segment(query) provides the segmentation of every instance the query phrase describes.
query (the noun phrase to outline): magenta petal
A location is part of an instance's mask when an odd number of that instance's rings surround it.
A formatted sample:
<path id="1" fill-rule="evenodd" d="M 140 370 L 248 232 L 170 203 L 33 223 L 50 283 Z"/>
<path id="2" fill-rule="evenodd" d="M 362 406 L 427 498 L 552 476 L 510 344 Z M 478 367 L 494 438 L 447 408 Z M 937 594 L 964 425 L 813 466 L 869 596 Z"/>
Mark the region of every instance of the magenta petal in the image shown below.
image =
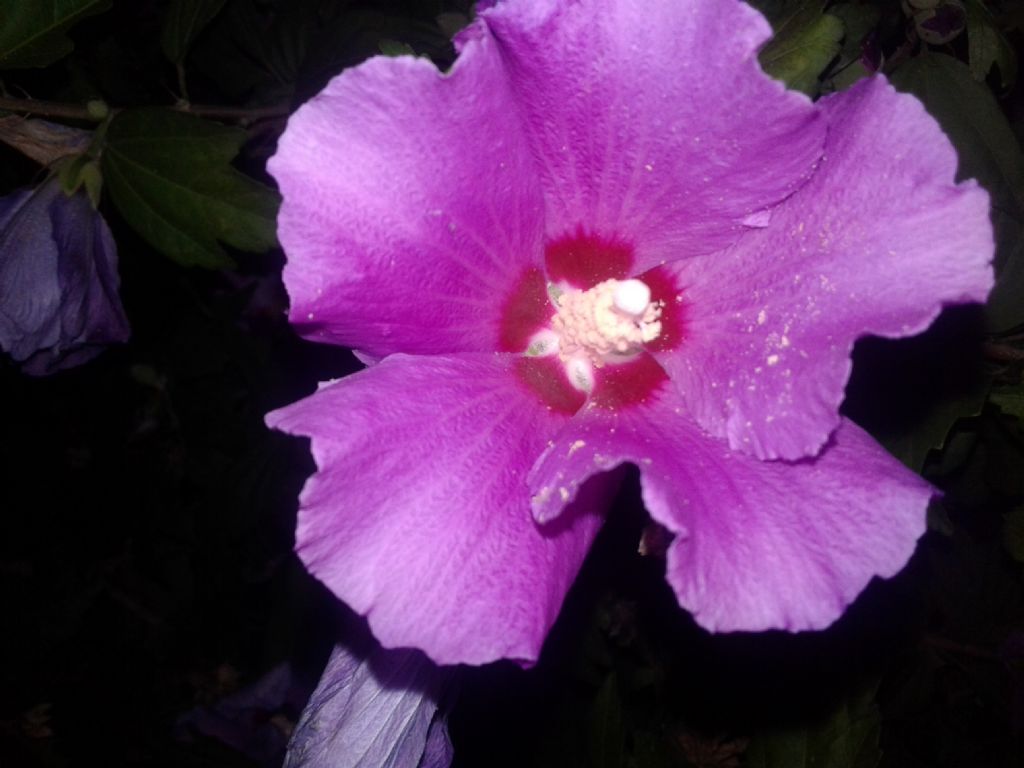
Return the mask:
<path id="1" fill-rule="evenodd" d="M 572 234 L 578 229 L 610 240 L 627 239 L 636 249 L 636 273 L 665 261 L 716 251 L 734 240 L 747 217 L 789 195 L 805 181 L 822 147 L 824 127 L 810 102 L 762 74 L 755 53 L 770 34 L 769 24 L 747 5 L 730 0 L 642 3 L 629 0 L 584 0 L 576 3 L 551 0 L 507 0 L 480 14 L 501 45 L 543 181 L 549 240 Z"/>
<path id="2" fill-rule="evenodd" d="M 904 567 L 924 529 L 931 487 L 896 461 L 855 424 L 843 421 L 830 444 L 817 458 L 795 463 L 761 460 L 729 449 L 725 442 L 709 436 L 682 414 L 677 394 L 665 390 L 645 406 L 616 413 L 590 409 L 569 423 L 529 474 L 536 516 L 555 517 L 561 504 L 588 475 L 628 462 L 639 465 L 644 502 L 652 517 L 676 534 L 668 552 L 667 577 L 679 600 L 705 628 L 714 631 L 823 628 L 833 622 L 874 576 L 890 577 Z"/>
<path id="3" fill-rule="evenodd" d="M 498 348 L 500 309 L 528 268 L 541 266 L 542 205 L 536 175 L 517 121 L 510 116 L 511 95 L 492 39 L 484 34 L 467 44 L 450 72 L 444 75 L 425 59 L 377 57 L 334 78 L 323 92 L 294 114 L 268 167 L 282 189 L 283 201 L 279 219 L 279 237 L 289 259 L 283 275 L 291 300 L 290 319 L 307 338 L 356 347 L 371 355 L 492 351 Z"/>
<path id="4" fill-rule="evenodd" d="M 825 158 L 811 183 L 772 212 L 764 228 L 750 231 L 733 249 L 715 256 L 671 265 L 686 305 L 686 336 L 676 350 L 656 355 L 685 399 L 686 407 L 709 432 L 728 439 L 730 445 L 760 457 L 793 459 L 816 453 L 839 423 L 838 411 L 850 370 L 853 341 L 867 333 L 898 338 L 922 332 L 947 304 L 984 300 L 992 285 L 993 244 L 986 193 L 972 181 L 955 185 L 956 155 L 951 145 L 917 99 L 896 92 L 884 79 L 874 77 L 819 102 L 830 125 Z"/>
<path id="5" fill-rule="evenodd" d="M 545 408 L 513 374 L 514 356 L 474 355 L 423 357 L 391 355 L 373 367 L 322 388 L 311 397 L 268 415 L 268 424 L 290 433 L 312 437 L 312 450 L 318 469 L 301 493 L 296 549 L 312 574 L 368 620 L 376 637 L 387 647 L 419 647 L 438 663 L 483 663 L 504 657 L 533 662 L 598 528 L 607 499 L 596 489 L 555 526 L 540 528 L 531 517 L 525 476 L 532 463 L 567 418 Z"/>

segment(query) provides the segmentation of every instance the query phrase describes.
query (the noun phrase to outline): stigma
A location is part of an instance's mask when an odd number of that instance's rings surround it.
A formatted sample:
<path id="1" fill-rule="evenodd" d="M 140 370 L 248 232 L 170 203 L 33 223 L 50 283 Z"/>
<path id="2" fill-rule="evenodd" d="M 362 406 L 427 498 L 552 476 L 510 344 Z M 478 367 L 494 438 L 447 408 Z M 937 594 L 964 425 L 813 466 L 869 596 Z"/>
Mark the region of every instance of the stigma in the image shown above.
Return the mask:
<path id="1" fill-rule="evenodd" d="M 661 302 L 651 302 L 651 290 L 643 281 L 636 279 L 621 280 L 609 279 L 587 290 L 570 289 L 551 292 L 556 310 L 549 327 L 535 335 L 526 354 L 543 356 L 557 354 L 563 363 L 568 379 L 576 389 L 590 393 L 594 384 L 594 369 L 631 360 L 642 351 L 644 344 L 656 339 L 661 332 Z"/>

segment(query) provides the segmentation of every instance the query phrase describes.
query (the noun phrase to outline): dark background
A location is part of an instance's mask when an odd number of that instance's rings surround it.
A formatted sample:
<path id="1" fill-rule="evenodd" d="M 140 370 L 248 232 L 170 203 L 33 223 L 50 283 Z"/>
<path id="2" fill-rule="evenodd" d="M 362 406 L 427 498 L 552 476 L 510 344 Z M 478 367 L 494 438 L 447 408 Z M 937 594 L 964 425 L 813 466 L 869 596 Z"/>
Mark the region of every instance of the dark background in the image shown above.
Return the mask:
<path id="1" fill-rule="evenodd" d="M 312 392 L 317 382 L 359 369 L 348 351 L 300 341 L 285 323 L 280 252 L 235 255 L 237 270 L 186 269 L 159 255 L 106 198 L 101 208 L 118 241 L 123 298 L 133 339 L 81 368 L 43 379 L 28 378 L 6 359 L 0 373 L 0 767 L 279 765 L 283 744 L 337 637 L 366 639 L 363 625 L 307 575 L 291 551 L 298 491 L 313 468 L 305 442 L 266 430 L 262 414 Z M 846 411 L 946 492 L 930 516 L 931 528 L 906 570 L 890 582 L 875 582 L 834 627 L 821 633 L 711 636 L 679 609 L 663 580 L 660 559 L 636 553 L 647 521 L 630 477 L 535 669 L 525 672 L 507 663 L 459 672 L 445 702 L 458 766 L 908 766 L 1021 766 L 1024 756 L 1024 454 L 1021 325 L 1005 307 L 950 310 L 921 338 L 896 342 L 865 340 L 858 347 Z M 438 14 L 467 14 L 467 3 L 229 1 L 197 39 L 184 63 L 193 102 L 255 108 L 302 103 L 339 70 L 377 52 L 411 49 L 444 65 L 454 56 Z M 2 73 L 5 92 L 75 103 L 98 97 L 115 106 L 171 105 L 181 81 L 157 45 L 166 2 L 124 2 L 73 27 L 74 53 L 46 68 Z M 1020 145 L 993 148 L 981 133 L 974 148 L 1006 175 L 982 178 L 996 197 L 1001 266 L 1020 252 L 1014 195 L 992 187 L 1014 181 L 1003 160 Z M 899 65 L 923 53 L 898 5 L 881 2 L 868 38 Z M 1021 132 L 1020 85 L 1005 86 L 996 70 L 953 106 L 968 121 L 977 98 L 995 99 L 1011 131 Z M 281 117 L 245 122 L 251 137 L 236 165 L 270 184 L 262 169 L 284 124 Z M 43 171 L 13 150 L 0 147 L 0 193 L 43 179 Z M 1015 46 L 1021 39 L 1019 3 L 992 4 L 996 28 Z M 265 696 L 251 690 L 287 662 L 287 684 Z M 936 50 L 958 61 L 970 61 L 967 42 L 960 38 Z M 818 76 L 816 91 L 836 87 L 838 55 Z M 239 691 L 248 706 L 227 714 L 216 705 Z"/>

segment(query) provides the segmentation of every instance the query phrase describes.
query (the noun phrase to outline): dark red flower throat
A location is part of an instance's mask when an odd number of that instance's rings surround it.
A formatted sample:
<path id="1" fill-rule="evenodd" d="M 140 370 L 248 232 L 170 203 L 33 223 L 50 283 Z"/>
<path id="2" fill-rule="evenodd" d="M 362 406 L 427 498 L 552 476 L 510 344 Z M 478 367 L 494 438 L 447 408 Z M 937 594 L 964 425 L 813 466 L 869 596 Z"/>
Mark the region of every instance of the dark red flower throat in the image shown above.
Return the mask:
<path id="1" fill-rule="evenodd" d="M 634 273 L 635 257 L 633 247 L 624 241 L 600 237 L 578 230 L 575 234 L 554 239 L 545 246 L 545 273 L 534 267 L 526 270 L 502 307 L 498 344 L 499 351 L 523 354 L 516 364 L 516 372 L 521 382 L 549 408 L 562 413 L 575 413 L 588 402 L 593 407 L 616 409 L 641 403 L 668 379 L 667 375 L 651 354 L 676 348 L 683 339 L 684 303 L 674 277 L 662 267 L 656 267 L 638 275 Z M 651 302 L 660 305 L 661 331 L 657 337 L 644 345 L 644 350 L 627 361 L 605 364 L 595 369 L 593 387 L 588 393 L 573 384 L 559 355 L 531 356 L 526 350 L 537 335 L 550 328 L 558 308 L 551 299 L 548 289 L 586 291 L 608 280 L 624 281 L 632 277 L 641 281 L 650 289 Z"/>

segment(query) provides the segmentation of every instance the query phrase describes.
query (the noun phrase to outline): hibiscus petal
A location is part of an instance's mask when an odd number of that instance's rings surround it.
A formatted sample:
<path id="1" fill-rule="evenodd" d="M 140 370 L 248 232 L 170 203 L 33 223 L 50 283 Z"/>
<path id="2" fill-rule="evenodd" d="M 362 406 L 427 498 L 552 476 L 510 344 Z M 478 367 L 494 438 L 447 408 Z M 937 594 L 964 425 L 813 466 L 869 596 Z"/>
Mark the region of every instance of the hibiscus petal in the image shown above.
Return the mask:
<path id="1" fill-rule="evenodd" d="M 618 412 L 586 409 L 566 427 L 529 474 L 536 516 L 549 520 L 588 476 L 630 461 L 640 466 L 644 502 L 652 517 L 676 534 L 667 556 L 667 577 L 679 600 L 703 627 L 713 631 L 822 628 L 834 621 L 874 576 L 890 577 L 905 565 L 923 531 L 931 487 L 896 461 L 856 425 L 845 420 L 834 434 L 832 443 L 819 457 L 796 463 L 757 460 L 708 435 L 683 414 L 679 396 L 667 388 L 643 406 Z M 548 489 L 566 489 L 552 496 Z"/>
<path id="2" fill-rule="evenodd" d="M 951 145 L 917 99 L 898 93 L 882 78 L 873 78 L 820 102 L 830 124 L 825 159 L 811 183 L 771 213 L 768 227 L 750 232 L 728 253 L 665 267 L 673 272 L 686 306 L 685 337 L 675 350 L 657 355 L 684 397 L 687 406 L 705 429 L 760 457 L 793 459 L 818 452 L 839 422 L 838 412 L 851 366 L 850 355 L 855 339 L 868 333 L 898 338 L 922 332 L 947 304 L 984 300 L 992 285 L 993 240 L 988 215 L 988 195 L 972 181 L 954 185 L 957 158 Z"/>
<path id="3" fill-rule="evenodd" d="M 492 351 L 498 348 L 502 303 L 513 293 L 530 267 L 541 266 L 542 205 L 536 174 L 516 120 L 510 118 L 511 96 L 493 40 L 481 35 L 467 45 L 449 73 L 443 74 L 425 59 L 377 57 L 339 75 L 320 94 L 294 114 L 268 167 L 284 194 L 279 219 L 279 237 L 289 259 L 283 275 L 291 300 L 290 318 L 302 335 L 312 339 L 356 347 L 371 355 Z"/>
<path id="4" fill-rule="evenodd" d="M 312 452 L 318 467 L 301 495 L 296 549 L 310 571 L 356 611 L 367 616 L 373 633 L 387 647 L 419 647 L 438 663 L 483 663 L 504 657 L 533 662 L 599 526 L 609 495 L 594 485 L 556 526 L 539 528 L 531 516 L 525 477 L 535 458 L 568 417 L 547 409 L 513 373 L 514 356 L 490 355 L 415 357 L 394 354 L 368 369 L 323 388 L 310 397 L 267 416 L 268 424 L 290 433 L 312 437 Z"/>
<path id="5" fill-rule="evenodd" d="M 587 0 L 569 3 L 552 0 L 507 0 L 480 14 L 501 45 L 542 176 L 546 203 L 546 234 L 551 241 L 581 231 L 614 241 L 623 240 L 635 247 L 635 273 L 663 262 L 718 250 L 734 240 L 748 216 L 779 201 L 804 183 L 821 151 L 824 128 L 809 100 L 762 74 L 755 52 L 772 32 L 765 19 L 747 5 L 731 0 L 689 0 L 685 2 L 638 3 L 631 0 Z"/>

